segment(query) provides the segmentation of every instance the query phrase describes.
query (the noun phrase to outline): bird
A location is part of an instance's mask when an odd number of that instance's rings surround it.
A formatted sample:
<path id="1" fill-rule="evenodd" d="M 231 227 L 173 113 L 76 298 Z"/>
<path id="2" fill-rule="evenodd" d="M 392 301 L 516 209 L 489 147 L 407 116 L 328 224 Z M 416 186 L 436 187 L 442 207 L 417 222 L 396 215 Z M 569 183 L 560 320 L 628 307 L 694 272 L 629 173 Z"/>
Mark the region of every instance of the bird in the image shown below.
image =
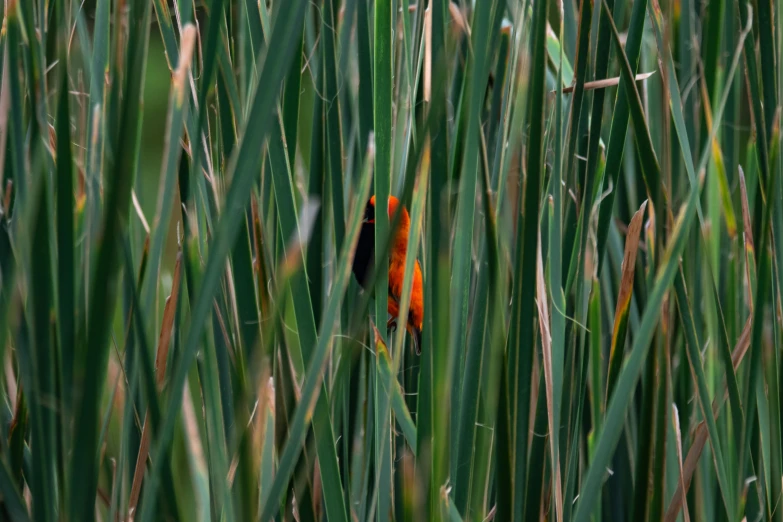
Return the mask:
<path id="1" fill-rule="evenodd" d="M 396 328 L 396 321 L 398 317 L 404 277 L 408 240 L 410 229 L 410 216 L 397 197 L 389 196 L 388 203 L 388 214 L 391 221 L 399 207 L 402 214 L 391 247 L 389 260 L 387 310 L 391 317 L 387 323 L 387 328 Z M 376 198 L 373 194 L 366 205 L 355 256 L 353 261 L 352 270 L 357 281 L 366 291 L 371 291 L 369 276 L 374 263 Z M 415 260 L 409 311 L 405 327 L 412 337 L 416 355 L 421 355 L 421 341 L 424 307 L 423 287 L 421 266 L 418 260 Z"/>

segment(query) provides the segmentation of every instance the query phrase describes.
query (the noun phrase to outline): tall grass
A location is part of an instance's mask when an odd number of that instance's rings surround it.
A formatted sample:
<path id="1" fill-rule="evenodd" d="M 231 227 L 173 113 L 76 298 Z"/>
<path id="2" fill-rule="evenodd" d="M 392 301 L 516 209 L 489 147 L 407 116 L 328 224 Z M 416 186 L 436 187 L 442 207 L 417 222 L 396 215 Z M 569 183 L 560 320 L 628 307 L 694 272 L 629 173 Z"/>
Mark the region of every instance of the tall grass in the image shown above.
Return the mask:
<path id="1" fill-rule="evenodd" d="M 2 3 L 0 118 L 0 516 L 4 520 L 391 521 L 783 520 L 782 360 L 783 204 L 780 116 L 783 96 L 783 4 L 771 0 L 714 2 L 641 0 L 498 1 L 399 0 L 7 0 Z M 412 220 L 398 324 L 405 324 L 415 259 L 423 266 L 425 314 L 422 353 L 416 356 L 405 328 L 387 330 L 388 257 L 401 216 L 377 212 L 371 291 L 362 291 L 350 271 L 369 195 L 400 197 Z M 147 133 L 157 128 L 164 144 L 150 148 Z"/>

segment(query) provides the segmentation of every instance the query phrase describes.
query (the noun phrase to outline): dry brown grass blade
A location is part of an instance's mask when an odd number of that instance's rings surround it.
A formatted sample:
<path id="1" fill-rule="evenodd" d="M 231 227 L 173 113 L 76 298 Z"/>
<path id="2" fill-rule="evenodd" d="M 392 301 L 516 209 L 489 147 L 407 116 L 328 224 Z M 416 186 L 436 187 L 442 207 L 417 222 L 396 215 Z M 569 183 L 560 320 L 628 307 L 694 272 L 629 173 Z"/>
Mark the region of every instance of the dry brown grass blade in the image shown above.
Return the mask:
<path id="1" fill-rule="evenodd" d="M 550 328 L 550 320 L 542 259 L 540 229 L 538 235 L 536 282 L 538 315 L 541 332 L 542 350 L 545 384 L 545 394 L 547 404 L 549 433 L 554 433 L 557 428 L 554 420 L 553 367 Z M 558 444 L 549 444 L 554 472 L 555 502 L 555 507 L 558 520 L 563 520 L 563 497 L 558 448 Z"/>
<path id="2" fill-rule="evenodd" d="M 615 322 L 615 329 L 618 326 L 616 320 L 623 307 L 624 302 L 630 299 L 632 294 L 635 271 L 635 264 L 638 251 L 640 232 L 643 225 L 644 214 L 647 204 L 646 199 L 632 218 L 627 231 L 622 267 L 622 271 L 620 288 L 616 305 Z"/>
<path id="3" fill-rule="evenodd" d="M 225 320 L 218 304 L 217 299 L 213 299 L 213 308 L 220 332 L 223 338 L 223 341 L 227 349 L 228 354 L 232 364 L 236 364 L 236 353 L 239 352 L 235 348 L 231 341 Z"/>
<path id="4" fill-rule="evenodd" d="M 620 81 L 620 76 L 616 77 L 593 81 L 584 83 L 584 90 L 586 91 L 606 88 L 618 85 Z M 636 74 L 635 81 L 643 81 L 655 74 L 655 71 L 645 73 Z M 575 85 L 568 86 L 561 91 L 565 94 L 573 92 L 575 88 Z M 555 93 L 558 91 L 554 90 L 549 93 Z"/>
<path id="5" fill-rule="evenodd" d="M 684 463 L 679 483 L 666 512 L 665 522 L 675 522 L 683 503 L 683 498 L 689 488 L 698 463 L 708 438 L 706 423 L 702 420 L 693 431 L 693 442 Z M 743 331 L 732 353 L 732 361 L 735 372 L 750 347 L 751 321 L 750 315 L 746 321 Z M 713 401 L 712 410 L 715 418 L 728 395 L 728 388 L 724 378 L 724 391 L 720 400 L 716 397 Z"/>
<path id="6" fill-rule="evenodd" d="M 186 380 L 183 392 L 183 405 L 182 409 L 183 419 L 186 436 L 186 442 L 191 454 L 193 468 L 195 473 L 202 476 L 207 476 L 208 472 L 208 467 L 206 461 L 194 405 L 188 382 Z M 203 509 L 203 506 L 196 506 L 199 507 Z"/>
<path id="7" fill-rule="evenodd" d="M 746 320 L 743 330 L 732 354 L 732 361 L 735 372 L 736 372 L 750 345 L 751 324 L 752 326 L 751 315 Z M 729 392 L 726 389 L 724 396 Z"/>
<path id="8" fill-rule="evenodd" d="M 274 419 L 274 381 L 268 364 L 263 364 L 260 372 L 261 376 L 258 382 L 257 399 L 247 424 L 246 429 L 250 430 L 252 444 L 250 469 L 260 469 L 263 451 L 263 446 L 269 415 Z M 241 449 L 239 447 L 232 458 L 227 476 L 227 481 L 229 488 L 233 487 L 233 483 L 238 466 Z"/>
<path id="9" fill-rule="evenodd" d="M 431 98 L 431 86 L 432 64 L 432 12 L 429 7 L 425 10 L 424 21 L 424 31 L 425 39 L 423 76 L 424 74 L 423 97 L 425 102 L 429 102 Z"/>
<path id="10" fill-rule="evenodd" d="M 676 438 L 675 438 L 680 482 L 684 483 L 682 453 L 682 438 L 679 420 L 678 411 L 676 404 L 672 403 L 672 420 L 674 427 Z M 689 513 L 687 503 L 683 504 L 683 510 L 684 522 L 690 522 Z"/>
<path id="11" fill-rule="evenodd" d="M 188 78 L 190 71 L 190 67 L 198 35 L 196 27 L 193 24 L 187 23 L 182 30 L 180 60 L 177 67 L 172 76 L 173 87 L 176 93 L 178 103 L 182 103 L 184 98 Z"/>
<path id="12" fill-rule="evenodd" d="M 253 224 L 254 246 L 254 268 L 257 280 L 262 325 L 269 318 L 271 297 L 270 293 L 273 289 L 269 286 L 274 279 L 269 272 L 264 256 L 263 238 L 263 228 L 262 228 L 257 198 L 254 194 L 251 198 L 251 208 Z"/>
<path id="13" fill-rule="evenodd" d="M 606 399 L 608 401 L 622 363 L 622 352 L 633 290 L 636 261 L 639 244 L 640 233 L 644 223 L 644 217 L 647 206 L 647 200 L 645 200 L 632 218 L 627 231 L 622 268 L 621 280 L 616 305 L 610 349 Z"/>
<path id="14" fill-rule="evenodd" d="M 4 359 L 4 369 L 7 392 L 6 391 L 8 397 L 16 397 L 18 388 L 16 374 L 14 368 L 14 363 L 11 349 L 7 350 Z M 14 403 L 12 413 L 14 417 L 16 414 L 16 403 Z"/>
<path id="15" fill-rule="evenodd" d="M 179 289 L 181 277 L 182 251 L 177 256 L 170 295 L 167 299 L 164 309 L 163 320 L 159 337 L 155 363 L 156 385 L 160 390 L 165 379 L 168 354 L 179 294 Z M 146 413 L 143 425 L 141 440 L 137 457 L 128 508 L 128 520 L 133 520 L 140 492 L 151 441 L 151 436 L 149 422 L 149 412 Z"/>
<path id="16" fill-rule="evenodd" d="M 150 234 L 150 227 L 136 194 L 134 189 L 131 189 L 131 195 L 132 203 L 135 211 L 148 237 Z"/>
<path id="17" fill-rule="evenodd" d="M 255 425 L 254 434 L 254 447 L 259 457 L 258 461 L 260 464 L 263 447 L 263 443 L 268 427 L 268 416 L 274 423 L 275 405 L 275 394 L 274 381 L 271 374 L 269 364 L 264 364 L 262 368 L 262 376 L 259 382 L 259 394 L 260 398 L 255 415 L 251 420 Z M 272 430 L 275 427 L 271 426 Z"/>
<path id="18" fill-rule="evenodd" d="M 3 205 L 0 209 L 0 213 L 10 214 L 11 199 L 13 187 L 13 181 L 9 178 L 6 183 L 5 190 L 3 197 Z"/>
<path id="19" fill-rule="evenodd" d="M 738 169 L 741 192 L 741 201 L 743 220 L 743 224 L 745 236 L 745 242 L 753 250 L 754 244 L 748 201 L 746 183 L 744 172 L 741 166 L 738 165 Z"/>
<path id="20" fill-rule="evenodd" d="M 8 120 L 10 105 L 10 90 L 9 79 L 10 75 L 9 70 L 8 45 L 3 47 L 3 59 L 2 82 L 0 89 L 0 179 L 3 179 L 3 173 L 5 165 L 6 142 L 8 129 Z M 9 212 L 7 203 L 4 207 L 4 211 Z"/>
<path id="21" fill-rule="evenodd" d="M 458 4 L 452 1 L 453 2 L 449 2 L 449 13 L 451 20 L 455 27 L 455 34 L 467 33 L 468 38 L 471 34 L 470 27 L 464 14 L 461 10 Z"/>
<path id="22" fill-rule="evenodd" d="M 750 270 L 751 262 L 754 258 L 754 253 L 755 249 L 747 195 L 746 181 L 742 167 L 738 166 L 739 177 L 741 192 L 741 201 L 743 220 L 744 239 L 745 251 L 745 271 L 746 283 L 745 288 L 747 304 L 751 312 L 753 311 L 753 302 L 751 278 Z"/>
<path id="23" fill-rule="evenodd" d="M 685 461 L 678 486 L 666 512 L 665 522 L 676 522 L 680 509 L 683 504 L 683 492 L 687 492 L 690 486 L 693 475 L 708 438 L 706 424 L 702 421 L 697 427 L 694 439 Z"/>

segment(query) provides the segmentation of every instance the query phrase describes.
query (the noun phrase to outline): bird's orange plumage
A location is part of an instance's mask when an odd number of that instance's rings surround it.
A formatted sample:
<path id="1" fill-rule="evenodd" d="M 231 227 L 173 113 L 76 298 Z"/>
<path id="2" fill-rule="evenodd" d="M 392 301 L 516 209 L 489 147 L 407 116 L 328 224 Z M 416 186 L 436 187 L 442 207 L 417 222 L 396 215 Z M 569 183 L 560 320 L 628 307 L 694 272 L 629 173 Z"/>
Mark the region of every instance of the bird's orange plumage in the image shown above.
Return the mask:
<path id="1" fill-rule="evenodd" d="M 388 211 L 389 219 L 393 219 L 398 207 L 402 210 L 398 228 L 395 235 L 390 255 L 388 277 L 389 292 L 388 301 L 388 312 L 396 319 L 399 314 L 399 303 L 403 288 L 408 239 L 411 225 L 408 212 L 396 197 L 390 196 L 388 202 Z M 422 275 L 420 263 L 416 259 L 414 267 L 412 287 L 408 318 L 406 328 L 414 337 L 417 351 L 420 351 L 420 338 L 422 329 L 424 310 L 424 301 Z M 375 196 L 371 196 L 370 203 L 375 207 Z"/>

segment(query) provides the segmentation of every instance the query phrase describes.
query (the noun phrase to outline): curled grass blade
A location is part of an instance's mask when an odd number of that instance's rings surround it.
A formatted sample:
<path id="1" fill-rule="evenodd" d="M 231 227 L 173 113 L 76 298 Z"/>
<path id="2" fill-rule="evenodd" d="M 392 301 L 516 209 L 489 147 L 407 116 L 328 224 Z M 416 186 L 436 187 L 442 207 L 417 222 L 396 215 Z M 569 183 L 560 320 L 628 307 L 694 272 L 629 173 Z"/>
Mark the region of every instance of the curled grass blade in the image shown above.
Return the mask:
<path id="1" fill-rule="evenodd" d="M 627 329 L 629 313 L 633 291 L 636 268 L 636 259 L 639 243 L 639 237 L 642 227 L 647 201 L 646 199 L 634 215 L 628 228 L 622 267 L 622 275 L 619 293 L 616 305 L 610 350 L 606 397 L 607 402 L 611 396 L 622 364 Z"/>

